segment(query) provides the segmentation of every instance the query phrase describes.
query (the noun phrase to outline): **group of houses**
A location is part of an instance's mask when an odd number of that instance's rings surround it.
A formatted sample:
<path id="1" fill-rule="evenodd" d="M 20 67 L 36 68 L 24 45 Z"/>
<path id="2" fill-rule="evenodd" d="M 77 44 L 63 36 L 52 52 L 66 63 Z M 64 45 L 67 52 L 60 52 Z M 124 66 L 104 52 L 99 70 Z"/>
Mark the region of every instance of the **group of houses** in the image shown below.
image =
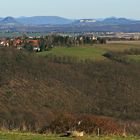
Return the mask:
<path id="1" fill-rule="evenodd" d="M 102 39 L 89 34 L 86 35 L 76 36 L 69 36 L 53 35 L 49 35 L 45 37 L 24 37 L 6 38 L 0 38 L 0 47 L 11 47 L 16 48 L 20 50 L 25 49 L 35 51 L 41 51 L 46 50 L 51 47 L 56 46 L 78 46 L 86 44 L 96 44 L 96 43 L 100 44 L 104 44 L 106 42 Z"/>
<path id="2" fill-rule="evenodd" d="M 25 45 L 32 46 L 33 51 L 40 51 L 40 40 L 38 39 L 31 38 L 25 39 L 27 40 L 20 38 L 22 37 L 19 37 L 15 38 L 11 38 L 13 39 L 5 38 L 0 39 L 0 47 L 9 47 L 16 48 L 20 50 L 21 50 L 25 47 L 27 46 Z"/>

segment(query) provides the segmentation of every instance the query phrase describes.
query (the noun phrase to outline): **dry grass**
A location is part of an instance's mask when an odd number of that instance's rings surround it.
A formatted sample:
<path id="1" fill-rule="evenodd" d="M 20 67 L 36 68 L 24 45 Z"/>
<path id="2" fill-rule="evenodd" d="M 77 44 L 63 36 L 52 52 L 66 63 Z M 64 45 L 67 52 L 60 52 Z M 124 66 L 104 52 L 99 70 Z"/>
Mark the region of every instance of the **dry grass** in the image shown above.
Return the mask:
<path id="1" fill-rule="evenodd" d="M 108 41 L 107 44 L 129 44 L 130 45 L 131 44 L 140 45 L 140 40 L 136 40 L 132 41 L 127 40 L 125 41 Z"/>
<path id="2" fill-rule="evenodd" d="M 61 137 L 58 135 L 54 135 L 50 134 L 46 135 L 42 135 L 29 133 L 11 132 L 0 132 L 0 140 L 77 140 L 77 138 L 70 137 L 66 138 L 68 137 Z M 99 136 L 101 137 L 93 136 L 83 136 L 85 137 L 81 137 L 80 140 L 140 140 L 140 137 L 136 137 L 132 136 L 126 137 L 126 138 L 118 136 Z"/>

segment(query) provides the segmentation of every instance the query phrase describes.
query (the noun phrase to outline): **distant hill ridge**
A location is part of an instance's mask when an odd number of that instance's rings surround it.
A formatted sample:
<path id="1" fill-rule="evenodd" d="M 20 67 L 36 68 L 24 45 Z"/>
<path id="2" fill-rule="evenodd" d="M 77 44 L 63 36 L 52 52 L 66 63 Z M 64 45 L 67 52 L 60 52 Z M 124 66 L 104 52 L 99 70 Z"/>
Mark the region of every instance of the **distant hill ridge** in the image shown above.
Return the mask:
<path id="1" fill-rule="evenodd" d="M 39 16 L 25 17 L 21 17 L 17 18 L 11 17 L 10 16 L 5 18 L 0 18 L 0 22 L 3 23 L 18 23 L 26 25 L 39 25 L 54 24 L 52 25 L 63 24 L 61 25 L 65 24 L 78 23 L 78 22 L 81 23 L 95 23 L 99 24 L 97 23 L 108 24 L 125 24 L 140 23 L 140 21 L 138 20 L 133 20 L 125 18 L 118 18 L 114 17 L 102 19 L 97 19 L 93 18 L 89 19 L 79 19 L 77 20 L 65 18 L 57 16 Z"/>
<path id="2" fill-rule="evenodd" d="M 138 20 L 133 20 L 125 18 L 118 18 L 114 17 L 102 19 L 90 18 L 92 19 L 79 19 L 73 20 L 75 19 L 69 19 L 57 16 L 35 16 L 31 17 L 22 17 L 16 18 L 12 17 L 0 18 L 0 30 L 18 31 L 21 32 L 31 31 L 32 32 L 96 32 L 100 31 L 123 32 L 140 32 L 140 21 Z"/>
<path id="3" fill-rule="evenodd" d="M 15 18 L 11 17 L 7 17 L 5 18 L 0 20 L 0 24 L 7 25 L 16 25 L 20 24 Z"/>
<path id="4" fill-rule="evenodd" d="M 56 25 L 59 24 L 63 24 L 61 25 L 65 24 L 69 24 L 73 22 L 73 20 L 60 17 L 56 16 L 34 16 L 32 17 L 22 17 L 16 18 L 12 17 L 0 18 L 0 24 L 15 23 L 19 23 L 25 25 L 41 25 L 52 24 Z"/>
<path id="5" fill-rule="evenodd" d="M 107 18 L 102 21 L 103 23 L 110 24 L 134 24 L 132 23 L 136 24 L 134 23 L 140 23 L 140 21 L 136 20 L 134 20 L 123 18 L 117 18 L 113 17 L 111 18 Z"/>
<path id="6" fill-rule="evenodd" d="M 21 23 L 24 24 L 30 24 L 37 25 L 52 24 L 56 25 L 59 24 L 69 24 L 73 22 L 73 20 L 60 17 L 56 16 L 35 16 L 33 17 L 26 17 L 22 18 L 21 16 L 21 18 L 17 18 L 16 20 Z"/>

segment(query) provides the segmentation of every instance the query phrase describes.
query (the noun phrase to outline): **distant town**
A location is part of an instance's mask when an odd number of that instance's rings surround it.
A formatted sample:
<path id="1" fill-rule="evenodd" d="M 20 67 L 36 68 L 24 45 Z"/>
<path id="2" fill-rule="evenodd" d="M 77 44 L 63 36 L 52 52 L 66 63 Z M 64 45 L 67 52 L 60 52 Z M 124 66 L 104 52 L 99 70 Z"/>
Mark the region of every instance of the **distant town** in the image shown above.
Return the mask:
<path id="1" fill-rule="evenodd" d="M 1 32 L 0 35 L 0 47 L 9 47 L 16 48 L 20 50 L 25 49 L 29 51 L 36 51 L 36 52 L 49 50 L 50 48 L 58 46 L 66 46 L 64 47 L 79 46 L 89 44 L 89 45 L 98 44 L 105 44 L 112 41 L 139 41 L 140 39 L 140 33 L 128 33 L 120 32 L 114 33 L 116 32 L 94 32 L 76 33 L 31 33 L 25 33 L 15 32 L 11 32 L 7 31 L 9 32 Z"/>

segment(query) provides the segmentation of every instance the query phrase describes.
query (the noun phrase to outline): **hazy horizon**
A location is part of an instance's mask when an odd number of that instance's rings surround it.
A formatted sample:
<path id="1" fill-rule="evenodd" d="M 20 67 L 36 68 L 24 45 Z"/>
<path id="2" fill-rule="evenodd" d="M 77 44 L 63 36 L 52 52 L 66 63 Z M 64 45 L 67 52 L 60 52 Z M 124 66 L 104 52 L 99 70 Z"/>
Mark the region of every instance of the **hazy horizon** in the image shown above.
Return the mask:
<path id="1" fill-rule="evenodd" d="M 91 19 L 102 20 L 110 18 L 117 18 L 115 19 L 124 18 L 130 20 L 140 20 L 140 19 L 129 18 L 125 17 L 117 17 L 113 16 L 111 17 L 107 17 L 99 18 L 101 17 L 97 18 L 91 18 L 93 17 L 89 18 L 91 17 L 87 18 L 74 18 L 76 19 L 72 18 L 65 17 L 54 15 L 56 16 L 46 15 L 48 16 L 42 15 L 44 16 L 40 15 L 38 16 L 17 16 L 19 17 L 10 16 L 0 17 L 1 18 L 3 19 L 9 17 L 16 18 L 14 19 L 20 18 L 24 18 L 37 17 L 58 17 L 67 19 L 72 20 L 76 20 L 87 19 Z"/>
<path id="2" fill-rule="evenodd" d="M 22 1 L 16 0 L 8 1 L 10 0 L 6 0 L 1 2 L 0 18 L 1 17 L 5 17 L 9 16 L 16 17 L 22 17 L 41 16 L 58 16 L 71 19 L 78 19 L 87 18 L 85 19 L 92 18 L 101 18 L 116 17 L 120 18 L 120 17 L 140 20 L 140 14 L 139 16 L 140 10 L 139 8 L 140 2 L 139 0 L 112 0 L 85 0 L 82 1 L 80 0 L 59 0 L 57 3 L 56 0 L 35 0 L 37 1 L 31 0 L 26 0 Z"/>

